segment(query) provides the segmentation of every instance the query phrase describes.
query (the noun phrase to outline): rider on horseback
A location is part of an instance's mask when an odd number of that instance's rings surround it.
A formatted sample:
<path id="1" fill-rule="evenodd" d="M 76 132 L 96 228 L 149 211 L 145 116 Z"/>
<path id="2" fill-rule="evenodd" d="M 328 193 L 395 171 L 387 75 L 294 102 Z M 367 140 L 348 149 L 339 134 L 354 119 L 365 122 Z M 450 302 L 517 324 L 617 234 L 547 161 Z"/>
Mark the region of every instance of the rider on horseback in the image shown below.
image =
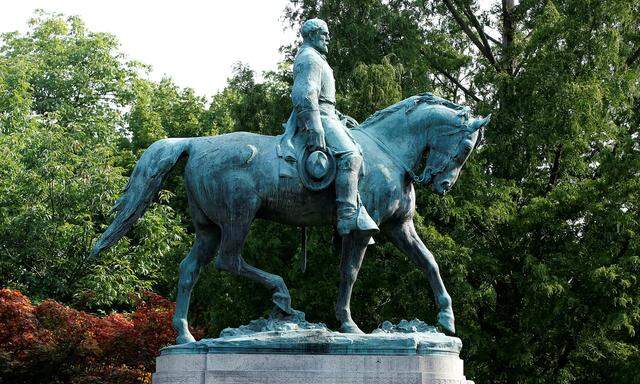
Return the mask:
<path id="1" fill-rule="evenodd" d="M 356 229 L 370 235 L 378 232 L 378 228 L 360 201 L 358 189 L 359 176 L 363 163 L 363 158 L 360 150 L 340 118 L 346 118 L 347 122 L 358 124 L 352 119 L 335 110 L 335 84 L 332 68 L 328 65 L 325 55 L 328 51 L 329 33 L 327 25 L 322 19 L 310 19 L 303 24 L 300 32 L 303 38 L 303 43 L 296 55 L 293 68 L 294 83 L 291 95 L 294 111 L 297 117 L 297 124 L 300 130 L 307 133 L 307 147 L 312 151 L 318 150 L 326 152 L 328 146 L 337 160 L 336 191 L 337 213 L 337 230 L 342 237 Z"/>

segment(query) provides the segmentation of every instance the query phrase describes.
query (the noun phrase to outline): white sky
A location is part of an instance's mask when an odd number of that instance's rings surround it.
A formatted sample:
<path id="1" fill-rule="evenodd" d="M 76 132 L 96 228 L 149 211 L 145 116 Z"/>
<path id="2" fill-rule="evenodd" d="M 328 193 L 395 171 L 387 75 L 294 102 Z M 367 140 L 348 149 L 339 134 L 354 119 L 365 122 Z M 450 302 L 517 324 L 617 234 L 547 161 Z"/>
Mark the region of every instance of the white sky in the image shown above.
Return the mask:
<path id="1" fill-rule="evenodd" d="M 26 30 L 28 20 L 39 7 L 47 11 L 80 16 L 92 31 L 108 32 L 117 36 L 123 50 L 130 58 L 153 66 L 152 78 L 158 80 L 167 74 L 180 86 L 194 88 L 198 94 L 208 96 L 223 88 L 235 62 L 240 61 L 246 63 L 260 75 L 262 71 L 275 69 L 282 56 L 278 51 L 279 47 L 294 40 L 297 32 L 287 28 L 281 19 L 287 0 L 66 0 L 0 0 L 0 32 Z M 496 0 L 479 0 L 484 9 Z"/>
<path id="2" fill-rule="evenodd" d="M 123 52 L 130 58 L 153 66 L 152 78 L 158 80 L 167 74 L 180 86 L 194 88 L 198 94 L 209 96 L 223 88 L 235 61 L 247 62 L 259 75 L 262 71 L 275 69 L 283 56 L 278 52 L 279 46 L 294 40 L 296 32 L 286 28 L 281 19 L 287 0 L 187 0 L 174 1 L 156 0 L 0 0 L 0 32 L 19 30 L 26 31 L 28 19 L 32 17 L 34 10 L 39 8 L 49 11 L 80 16 L 91 31 L 108 32 L 117 36 Z"/>

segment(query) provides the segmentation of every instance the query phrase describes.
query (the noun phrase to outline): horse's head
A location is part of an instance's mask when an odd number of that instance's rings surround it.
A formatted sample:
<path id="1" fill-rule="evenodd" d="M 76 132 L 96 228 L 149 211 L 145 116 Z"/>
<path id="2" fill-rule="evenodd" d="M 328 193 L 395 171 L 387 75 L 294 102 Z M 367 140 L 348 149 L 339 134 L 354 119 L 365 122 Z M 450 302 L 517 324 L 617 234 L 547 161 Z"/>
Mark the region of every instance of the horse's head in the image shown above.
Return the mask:
<path id="1" fill-rule="evenodd" d="M 412 180 L 420 184 L 430 184 L 434 191 L 442 195 L 449 191 L 456 182 L 462 167 L 472 151 L 479 144 L 483 128 L 490 120 L 490 115 L 484 118 L 471 118 L 471 108 L 459 105 L 429 93 L 418 94 L 377 112 L 360 125 L 358 129 L 378 143 L 378 147 L 388 154 L 395 163 L 406 171 Z M 416 175 L 413 171 L 426 149 L 428 153 L 424 170 L 421 176 Z"/>
<path id="2" fill-rule="evenodd" d="M 453 186 L 457 180 L 463 166 L 473 150 L 476 148 L 480 141 L 484 127 L 490 120 L 490 115 L 484 118 L 469 119 L 461 124 L 449 125 L 445 125 L 431 136 L 428 143 L 428 154 L 421 180 L 424 184 L 431 184 L 432 190 L 441 195 L 446 194 Z"/>

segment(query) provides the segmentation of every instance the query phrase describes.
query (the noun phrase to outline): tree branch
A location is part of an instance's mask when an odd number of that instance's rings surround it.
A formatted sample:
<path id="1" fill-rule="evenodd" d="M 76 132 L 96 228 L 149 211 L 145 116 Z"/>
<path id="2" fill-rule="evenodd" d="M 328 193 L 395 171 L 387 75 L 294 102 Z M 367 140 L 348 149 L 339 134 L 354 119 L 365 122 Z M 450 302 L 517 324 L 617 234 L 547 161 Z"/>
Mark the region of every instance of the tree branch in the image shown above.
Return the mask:
<path id="1" fill-rule="evenodd" d="M 569 341 L 560 348 L 560 353 L 559 353 L 555 369 L 553 371 L 553 375 L 558 376 L 561 370 L 566 367 L 566 366 L 570 361 L 570 356 L 577 346 L 578 335 L 573 334 L 575 335 L 569 336 Z"/>
<path id="2" fill-rule="evenodd" d="M 491 58 L 489 59 L 493 64 L 497 63 L 495 57 L 487 40 L 487 36 L 484 32 L 484 28 L 480 24 L 478 20 L 474 14 L 468 3 L 462 6 L 463 11 L 472 24 L 478 32 L 479 35 L 482 40 L 487 55 Z"/>
<path id="3" fill-rule="evenodd" d="M 490 61 L 492 65 L 498 69 L 496 65 L 495 59 L 491 53 L 485 47 L 475 34 L 469 27 L 465 21 L 463 17 L 456 9 L 451 0 L 443 0 L 444 4 L 451 13 L 457 23 L 462 29 L 469 38 L 474 44 L 478 48 L 485 58 Z"/>
<path id="4" fill-rule="evenodd" d="M 515 0 L 502 0 L 502 9 L 503 31 L 503 51 L 504 55 L 509 58 L 507 68 L 506 69 L 509 74 L 513 75 L 515 71 L 515 64 L 512 58 L 510 58 L 511 54 L 510 49 L 513 44 L 515 36 L 515 27 L 514 20 L 513 11 L 515 7 Z"/>
<path id="5" fill-rule="evenodd" d="M 503 43 L 497 39 L 493 37 L 484 31 L 483 32 L 484 34 L 488 40 L 498 45 L 503 45 Z"/>
<path id="6" fill-rule="evenodd" d="M 563 145 L 559 144 L 556 148 L 554 152 L 554 161 L 550 171 L 549 179 L 547 189 L 549 191 L 555 186 L 559 177 L 560 162 L 563 152 Z"/>
<path id="7" fill-rule="evenodd" d="M 632 54 L 632 55 L 627 58 L 626 62 L 627 66 L 630 66 L 634 64 L 634 62 L 640 58 L 640 48 L 637 48 Z"/>
<path id="8" fill-rule="evenodd" d="M 481 102 L 482 100 L 475 95 L 472 91 L 463 85 L 454 77 L 448 73 L 441 67 L 436 64 L 432 63 L 431 62 L 431 66 L 453 83 L 469 97 L 473 99 L 473 100 L 477 102 Z"/>

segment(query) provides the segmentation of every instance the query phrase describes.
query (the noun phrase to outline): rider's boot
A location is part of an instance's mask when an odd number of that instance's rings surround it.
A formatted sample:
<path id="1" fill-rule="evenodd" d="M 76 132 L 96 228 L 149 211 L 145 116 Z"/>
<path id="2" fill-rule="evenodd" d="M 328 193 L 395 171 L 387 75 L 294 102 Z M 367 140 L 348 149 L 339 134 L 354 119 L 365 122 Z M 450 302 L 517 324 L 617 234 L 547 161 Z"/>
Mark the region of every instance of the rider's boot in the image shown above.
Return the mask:
<path id="1" fill-rule="evenodd" d="M 347 153 L 342 155 L 338 162 L 338 168 L 336 178 L 337 225 L 338 233 L 342 236 L 347 236 L 352 230 L 357 230 L 367 235 L 373 235 L 379 232 L 377 225 L 368 214 L 364 206 L 360 203 L 358 193 L 358 185 L 359 173 L 362 166 L 362 156 L 355 153 Z"/>

